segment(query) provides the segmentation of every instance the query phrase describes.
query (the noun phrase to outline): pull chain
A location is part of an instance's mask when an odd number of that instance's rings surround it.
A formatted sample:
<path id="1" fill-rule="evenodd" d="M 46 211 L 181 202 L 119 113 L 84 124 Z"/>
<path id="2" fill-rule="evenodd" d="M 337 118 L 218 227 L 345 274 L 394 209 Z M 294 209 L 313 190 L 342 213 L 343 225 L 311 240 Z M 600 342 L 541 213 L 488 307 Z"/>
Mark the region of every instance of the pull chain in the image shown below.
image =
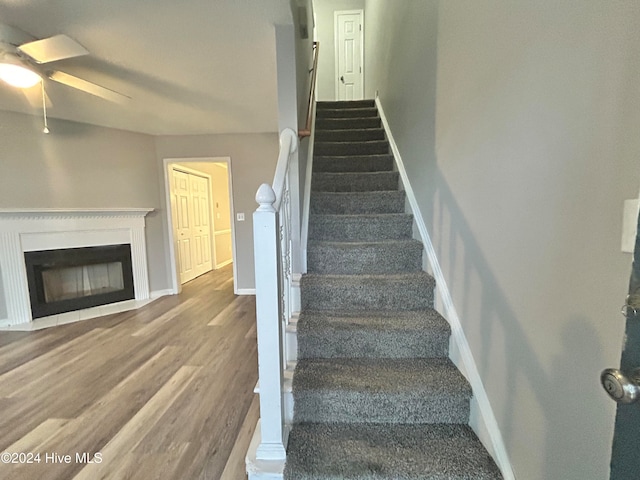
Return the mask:
<path id="1" fill-rule="evenodd" d="M 44 81 L 41 81 L 42 100 L 43 102 L 43 114 L 44 124 L 43 133 L 48 134 L 50 131 L 48 127 L 46 109 L 46 102 L 44 85 Z"/>

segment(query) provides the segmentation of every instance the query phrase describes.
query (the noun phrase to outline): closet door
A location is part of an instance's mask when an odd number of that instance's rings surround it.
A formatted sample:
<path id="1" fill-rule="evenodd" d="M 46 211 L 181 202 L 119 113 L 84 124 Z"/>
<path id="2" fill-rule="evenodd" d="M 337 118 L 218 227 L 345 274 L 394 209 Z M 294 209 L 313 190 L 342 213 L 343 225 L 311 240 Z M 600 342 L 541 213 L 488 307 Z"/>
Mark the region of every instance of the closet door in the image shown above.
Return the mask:
<path id="1" fill-rule="evenodd" d="M 195 175 L 190 175 L 191 200 L 193 224 L 192 232 L 193 246 L 193 263 L 196 277 L 212 270 L 211 245 L 210 205 L 209 184 L 209 179 Z"/>
<path id="2" fill-rule="evenodd" d="M 179 170 L 173 169 L 173 190 L 172 194 L 174 207 L 174 235 L 178 260 L 180 281 L 181 285 L 197 276 L 193 261 L 194 251 L 192 228 L 192 205 L 191 196 L 190 175 Z"/>

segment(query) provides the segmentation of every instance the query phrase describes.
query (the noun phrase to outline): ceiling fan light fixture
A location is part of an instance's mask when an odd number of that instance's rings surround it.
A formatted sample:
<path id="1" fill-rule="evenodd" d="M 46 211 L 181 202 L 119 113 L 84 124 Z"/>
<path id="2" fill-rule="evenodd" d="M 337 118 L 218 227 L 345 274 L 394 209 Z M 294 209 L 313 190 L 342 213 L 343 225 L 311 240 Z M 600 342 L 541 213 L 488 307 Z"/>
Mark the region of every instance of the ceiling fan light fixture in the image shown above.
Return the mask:
<path id="1" fill-rule="evenodd" d="M 42 81 L 42 77 L 32 70 L 22 65 L 12 63 L 2 62 L 0 65 L 0 80 L 1 80 L 10 85 L 15 87 L 24 89 L 32 87 Z"/>

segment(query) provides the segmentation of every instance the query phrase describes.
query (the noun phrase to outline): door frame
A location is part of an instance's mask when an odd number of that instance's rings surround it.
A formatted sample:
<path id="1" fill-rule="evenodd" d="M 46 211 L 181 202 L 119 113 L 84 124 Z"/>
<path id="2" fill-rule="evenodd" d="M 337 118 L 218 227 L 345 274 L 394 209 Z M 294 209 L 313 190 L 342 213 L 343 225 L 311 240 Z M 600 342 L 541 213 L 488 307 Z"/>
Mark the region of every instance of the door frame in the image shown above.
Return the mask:
<path id="1" fill-rule="evenodd" d="M 338 28 L 338 16 L 345 14 L 359 14 L 362 27 L 360 31 L 360 63 L 362 71 L 361 74 L 362 96 L 364 98 L 365 85 L 364 84 L 364 51 L 365 47 L 364 42 L 364 31 L 365 27 L 364 22 L 364 9 L 356 9 L 354 10 L 346 10 L 334 11 L 334 73 L 335 71 L 334 80 L 335 99 L 339 101 L 339 44 L 338 39 L 339 35 Z"/>
<path id="2" fill-rule="evenodd" d="M 171 206 L 170 177 L 170 172 L 174 164 L 181 163 L 203 162 L 210 163 L 226 163 L 228 175 L 232 246 L 233 275 L 234 293 L 238 295 L 237 288 L 236 234 L 235 231 L 235 212 L 232 182 L 232 167 L 231 158 L 227 156 L 225 157 L 199 157 L 163 158 L 163 170 L 165 195 L 166 227 L 165 231 L 167 235 L 168 242 L 169 262 L 171 283 L 170 288 L 172 294 L 177 294 L 181 292 L 182 286 L 179 280 L 179 273 L 176 254 L 174 244 L 174 230 Z M 215 253 L 212 251 L 212 261 L 215 261 Z M 210 217 L 214 212 L 210 210 Z M 212 182 L 210 182 L 210 190 L 212 187 Z M 215 224 L 211 223 L 212 229 Z"/>

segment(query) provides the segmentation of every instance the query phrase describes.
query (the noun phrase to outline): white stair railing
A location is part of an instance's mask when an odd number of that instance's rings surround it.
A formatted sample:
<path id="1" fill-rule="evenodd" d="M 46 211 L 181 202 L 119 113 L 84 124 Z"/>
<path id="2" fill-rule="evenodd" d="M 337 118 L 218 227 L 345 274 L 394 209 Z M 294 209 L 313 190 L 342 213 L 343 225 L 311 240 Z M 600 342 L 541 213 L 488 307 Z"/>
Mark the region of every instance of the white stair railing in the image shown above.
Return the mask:
<path id="1" fill-rule="evenodd" d="M 292 260 L 294 255 L 300 255 L 291 248 L 299 244 L 299 231 L 291 226 L 300 222 L 292 222 L 292 211 L 297 213 L 297 208 L 291 208 L 299 203 L 299 199 L 291 197 L 290 192 L 298 192 L 297 188 L 290 188 L 297 180 L 297 161 L 292 163 L 292 155 L 297 151 L 298 141 L 296 133 L 288 127 L 280 133 L 280 150 L 273 185 L 262 184 L 257 191 L 256 200 L 259 206 L 253 215 L 257 329 L 261 438 L 256 454 L 257 460 L 282 460 L 286 459 L 283 402 L 283 372 L 286 366 L 283 351 L 285 326 L 291 316 L 292 294 Z"/>

